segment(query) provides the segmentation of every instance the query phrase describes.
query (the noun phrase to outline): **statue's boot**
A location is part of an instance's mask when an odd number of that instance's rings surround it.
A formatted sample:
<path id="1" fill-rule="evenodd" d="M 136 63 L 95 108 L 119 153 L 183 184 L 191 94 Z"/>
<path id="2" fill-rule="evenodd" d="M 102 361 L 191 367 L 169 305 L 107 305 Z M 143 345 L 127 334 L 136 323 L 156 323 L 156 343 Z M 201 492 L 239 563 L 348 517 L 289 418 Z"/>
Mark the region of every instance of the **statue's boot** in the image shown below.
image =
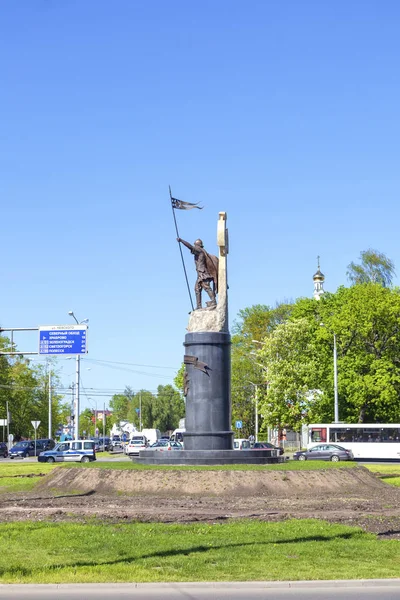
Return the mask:
<path id="1" fill-rule="evenodd" d="M 210 299 L 210 302 L 207 302 L 207 306 L 209 307 L 216 306 L 216 298 L 215 293 L 212 289 L 211 287 L 205 289 Z"/>
<path id="2" fill-rule="evenodd" d="M 196 310 L 202 308 L 201 299 L 201 292 L 196 292 Z"/>

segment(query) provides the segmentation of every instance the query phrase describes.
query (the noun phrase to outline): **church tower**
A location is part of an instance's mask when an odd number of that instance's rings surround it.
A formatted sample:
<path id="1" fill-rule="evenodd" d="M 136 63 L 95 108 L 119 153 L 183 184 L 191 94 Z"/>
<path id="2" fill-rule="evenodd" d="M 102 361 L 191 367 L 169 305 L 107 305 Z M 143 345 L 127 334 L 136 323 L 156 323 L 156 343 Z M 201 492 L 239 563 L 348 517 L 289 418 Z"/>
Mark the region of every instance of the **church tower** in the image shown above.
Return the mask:
<path id="1" fill-rule="evenodd" d="M 320 258 L 319 256 L 317 257 L 318 263 L 318 267 L 317 271 L 314 275 L 313 277 L 314 285 L 314 291 L 313 295 L 316 300 L 319 300 L 321 296 L 324 292 L 323 285 L 325 278 L 324 274 L 321 272 L 320 267 Z"/>

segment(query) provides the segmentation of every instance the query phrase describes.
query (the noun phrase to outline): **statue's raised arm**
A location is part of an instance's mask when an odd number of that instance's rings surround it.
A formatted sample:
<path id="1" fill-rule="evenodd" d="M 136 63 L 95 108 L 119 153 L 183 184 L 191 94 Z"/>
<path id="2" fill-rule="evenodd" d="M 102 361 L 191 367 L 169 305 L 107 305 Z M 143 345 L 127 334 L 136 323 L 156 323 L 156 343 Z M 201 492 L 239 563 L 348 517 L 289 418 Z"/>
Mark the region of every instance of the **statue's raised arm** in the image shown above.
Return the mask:
<path id="1" fill-rule="evenodd" d="M 201 239 L 197 239 L 193 245 L 186 241 L 177 237 L 177 241 L 188 248 L 194 256 L 197 275 L 197 278 L 195 286 L 196 304 L 196 310 L 202 308 L 202 303 L 201 298 L 202 290 L 206 291 L 210 299 L 206 307 L 211 308 L 216 306 L 216 294 L 218 290 L 218 258 L 207 253 Z M 213 287 L 211 287 L 211 283 L 213 283 Z"/>

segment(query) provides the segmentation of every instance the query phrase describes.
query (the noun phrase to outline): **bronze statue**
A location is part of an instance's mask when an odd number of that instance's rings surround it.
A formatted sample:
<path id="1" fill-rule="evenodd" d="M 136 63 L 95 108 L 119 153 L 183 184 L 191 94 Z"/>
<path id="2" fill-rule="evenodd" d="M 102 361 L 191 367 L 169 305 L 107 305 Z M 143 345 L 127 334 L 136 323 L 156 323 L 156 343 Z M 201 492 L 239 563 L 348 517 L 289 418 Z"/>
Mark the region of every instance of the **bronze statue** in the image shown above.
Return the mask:
<path id="1" fill-rule="evenodd" d="M 186 241 L 178 237 L 177 240 L 188 248 L 194 256 L 195 263 L 197 274 L 197 279 L 195 285 L 196 305 L 196 309 L 201 309 L 202 307 L 201 295 L 203 290 L 205 290 L 210 299 L 206 306 L 210 308 L 216 306 L 216 294 L 218 291 L 218 257 L 208 254 L 204 248 L 202 240 L 198 239 L 192 245 Z M 210 286 L 211 282 L 213 283 L 213 287 Z"/>

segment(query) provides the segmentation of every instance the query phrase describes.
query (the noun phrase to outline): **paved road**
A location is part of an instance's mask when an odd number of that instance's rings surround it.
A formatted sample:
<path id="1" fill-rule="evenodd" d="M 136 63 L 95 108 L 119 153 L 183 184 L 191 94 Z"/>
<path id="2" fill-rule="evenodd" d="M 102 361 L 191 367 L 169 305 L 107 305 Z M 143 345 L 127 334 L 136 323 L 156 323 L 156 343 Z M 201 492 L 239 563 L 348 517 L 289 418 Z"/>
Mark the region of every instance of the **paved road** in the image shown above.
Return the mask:
<path id="1" fill-rule="evenodd" d="M 308 582 L 259 582 L 214 584 L 210 583 L 166 584 L 112 584 L 38 585 L 0 585 L 0 599 L 5 600 L 46 600 L 50 599 L 73 600 L 111 600 L 125 599 L 142 600 L 244 600 L 395 600 L 400 599 L 400 580 L 370 580 L 372 581 Z"/>
<path id="2" fill-rule="evenodd" d="M 126 456 L 123 452 L 115 452 L 114 456 L 103 456 L 101 452 L 96 454 L 97 460 L 101 462 L 110 461 L 130 461 L 130 458 Z M 371 461 L 363 460 L 359 460 L 357 464 L 376 465 L 399 465 L 399 460 L 388 461 L 370 460 Z M 28 457 L 23 459 L 8 459 L 0 458 L 0 462 L 11 462 L 17 464 L 21 462 L 37 462 L 37 457 Z M 72 466 L 74 463 L 71 463 Z"/>

